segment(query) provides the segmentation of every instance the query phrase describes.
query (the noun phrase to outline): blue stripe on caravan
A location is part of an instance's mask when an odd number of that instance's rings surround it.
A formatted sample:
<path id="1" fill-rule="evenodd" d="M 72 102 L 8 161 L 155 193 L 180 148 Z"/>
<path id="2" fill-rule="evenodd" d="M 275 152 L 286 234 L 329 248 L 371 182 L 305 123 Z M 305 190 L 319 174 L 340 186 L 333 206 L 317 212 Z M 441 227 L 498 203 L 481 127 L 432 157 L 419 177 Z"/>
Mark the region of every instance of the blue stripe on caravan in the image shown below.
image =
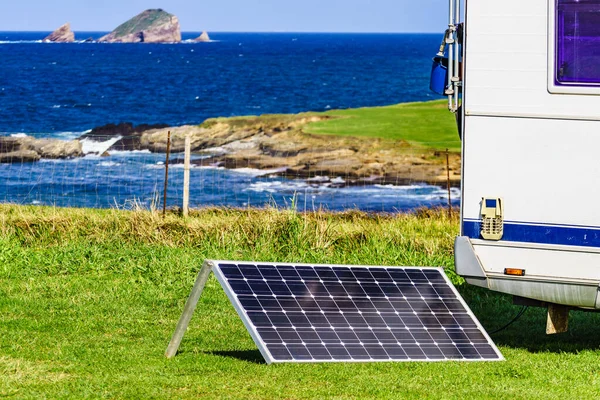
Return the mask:
<path id="1" fill-rule="evenodd" d="M 534 225 L 523 223 L 505 222 L 502 241 L 548 244 L 575 246 L 600 247 L 600 228 L 590 227 L 563 226 L 549 225 Z M 463 223 L 463 234 L 468 237 L 474 239 L 481 239 L 480 233 L 481 227 L 480 221 L 474 220 L 465 220 Z"/>

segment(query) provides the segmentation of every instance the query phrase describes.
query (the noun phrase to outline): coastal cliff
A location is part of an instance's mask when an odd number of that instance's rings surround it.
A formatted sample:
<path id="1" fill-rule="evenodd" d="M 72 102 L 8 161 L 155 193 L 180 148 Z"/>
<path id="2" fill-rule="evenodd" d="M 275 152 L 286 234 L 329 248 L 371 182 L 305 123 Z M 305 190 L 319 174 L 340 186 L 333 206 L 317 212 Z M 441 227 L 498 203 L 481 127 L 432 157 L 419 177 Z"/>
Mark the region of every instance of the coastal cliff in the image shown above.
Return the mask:
<path id="1" fill-rule="evenodd" d="M 210 119 L 199 126 L 184 126 L 149 130 L 142 133 L 140 139 L 140 147 L 155 152 L 166 152 L 167 131 L 171 131 L 171 152 L 183 152 L 185 136 L 190 136 L 192 152 L 209 155 L 192 163 L 202 166 L 220 166 L 228 169 L 251 168 L 286 177 L 335 181 L 339 177 L 343 179 L 343 185 L 371 184 L 375 183 L 401 185 L 420 182 L 438 185 L 447 183 L 446 154 L 439 150 L 415 146 L 403 140 L 390 140 L 375 138 L 308 134 L 305 130 L 309 125 L 333 117 L 317 114 L 299 114 L 295 115 L 265 115 L 257 117 L 239 117 Z M 450 173 L 450 183 L 454 186 L 460 185 L 460 154 L 452 151 L 448 157 Z"/>
<path id="2" fill-rule="evenodd" d="M 181 42 L 181 31 L 178 19 L 175 15 L 169 13 L 161 9 L 148 9 L 120 25 L 110 33 L 98 39 L 98 42 L 119 43 L 150 43 Z"/>
<path id="3" fill-rule="evenodd" d="M 66 23 L 60 27 L 49 35 L 43 39 L 43 42 L 69 43 L 74 42 L 74 34 L 71 30 L 69 23 Z"/>

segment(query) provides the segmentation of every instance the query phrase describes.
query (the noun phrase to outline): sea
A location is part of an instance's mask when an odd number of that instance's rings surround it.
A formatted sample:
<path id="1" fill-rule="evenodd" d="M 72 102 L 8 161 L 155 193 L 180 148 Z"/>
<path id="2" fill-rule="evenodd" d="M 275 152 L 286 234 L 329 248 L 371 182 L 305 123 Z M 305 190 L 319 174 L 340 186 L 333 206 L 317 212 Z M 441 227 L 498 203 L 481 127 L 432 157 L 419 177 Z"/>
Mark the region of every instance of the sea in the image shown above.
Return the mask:
<path id="1" fill-rule="evenodd" d="M 97 126 L 114 123 L 185 125 L 202 123 L 207 118 L 325 110 L 388 105 L 402 102 L 425 101 L 440 98 L 429 90 L 431 62 L 443 35 L 431 34 L 233 33 L 214 32 L 209 43 L 192 42 L 199 32 L 183 32 L 183 42 L 175 44 L 105 44 L 92 41 L 107 32 L 75 32 L 77 43 L 41 43 L 48 32 L 0 32 L 0 136 L 73 139 Z M 84 145 L 85 157 L 67 160 L 43 160 L 32 163 L 0 163 L 0 201 L 9 203 L 102 208 L 163 207 L 166 155 L 143 152 L 112 152 L 109 157 L 97 156 L 111 143 L 87 141 Z M 216 166 L 191 169 L 190 206 L 195 207 L 225 206 L 230 207 L 293 207 L 302 211 L 321 209 L 336 211 L 352 209 L 377 212 L 402 212 L 417 208 L 448 205 L 448 193 L 445 188 L 424 184 L 416 179 L 412 185 L 344 185 L 345 177 L 318 177 L 312 180 L 283 178 L 267 172 L 249 169 L 229 170 Z M 177 163 L 169 169 L 166 198 L 168 207 L 182 206 L 183 170 Z M 458 205 L 460 192 L 452 188 L 451 201 Z"/>

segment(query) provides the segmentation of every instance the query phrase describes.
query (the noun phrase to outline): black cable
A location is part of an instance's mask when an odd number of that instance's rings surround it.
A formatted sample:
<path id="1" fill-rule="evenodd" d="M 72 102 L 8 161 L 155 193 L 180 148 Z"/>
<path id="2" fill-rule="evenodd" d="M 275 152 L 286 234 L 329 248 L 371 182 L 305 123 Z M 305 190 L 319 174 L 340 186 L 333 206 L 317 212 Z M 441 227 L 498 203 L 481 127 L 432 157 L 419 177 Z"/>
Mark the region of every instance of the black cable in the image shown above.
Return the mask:
<path id="1" fill-rule="evenodd" d="M 507 328 L 519 319 L 525 312 L 528 308 L 528 306 L 523 306 L 522 308 L 512 320 L 502 327 L 488 334 L 492 335 L 501 331 Z"/>

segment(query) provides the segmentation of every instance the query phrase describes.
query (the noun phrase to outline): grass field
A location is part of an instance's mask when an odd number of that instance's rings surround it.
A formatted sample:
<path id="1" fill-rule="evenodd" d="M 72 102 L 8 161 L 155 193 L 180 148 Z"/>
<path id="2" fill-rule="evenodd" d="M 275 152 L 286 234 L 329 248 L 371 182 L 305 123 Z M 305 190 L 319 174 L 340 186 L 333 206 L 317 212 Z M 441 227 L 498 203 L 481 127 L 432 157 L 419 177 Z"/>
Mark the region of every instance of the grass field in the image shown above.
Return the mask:
<path id="1" fill-rule="evenodd" d="M 282 398 L 289 399 L 312 398 L 358 399 L 363 398 L 539 398 L 595 398 L 600 392 L 600 319 L 597 314 L 572 313 L 571 331 L 562 335 L 544 336 L 545 314 L 542 309 L 531 309 L 511 327 L 493 336 L 507 361 L 488 363 L 455 363 L 289 364 L 266 365 L 216 280 L 211 277 L 177 357 L 167 360 L 163 355 L 200 265 L 205 258 L 294 262 L 443 266 L 484 326 L 491 331 L 509 321 L 520 308 L 511 305 L 509 297 L 468 286 L 453 273 L 452 242 L 458 230 L 458 220 L 440 212 L 425 211 L 412 215 L 369 215 L 356 212 L 341 214 L 300 214 L 287 210 L 201 210 L 185 220 L 173 214 L 163 218 L 149 211 L 85 210 L 0 206 L 0 397 L 13 398 Z"/>
<path id="2" fill-rule="evenodd" d="M 323 114 L 338 117 L 333 119 L 313 123 L 304 128 L 305 132 L 314 134 L 343 135 L 361 137 L 373 137 L 396 140 L 404 140 L 414 145 L 426 147 L 441 148 L 448 148 L 454 151 L 460 151 L 460 144 L 454 115 L 447 110 L 447 100 L 416 103 L 405 103 L 389 106 L 330 111 Z"/>

